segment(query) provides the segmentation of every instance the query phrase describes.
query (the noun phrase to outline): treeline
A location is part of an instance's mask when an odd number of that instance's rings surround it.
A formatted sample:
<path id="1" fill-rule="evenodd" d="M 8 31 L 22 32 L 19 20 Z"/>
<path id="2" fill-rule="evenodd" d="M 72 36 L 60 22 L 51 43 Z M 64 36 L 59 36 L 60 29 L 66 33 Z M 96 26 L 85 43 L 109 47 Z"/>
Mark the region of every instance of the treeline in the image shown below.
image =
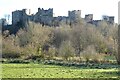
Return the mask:
<path id="1" fill-rule="evenodd" d="M 55 27 L 43 26 L 40 24 L 35 23 L 31 22 L 27 25 L 27 27 L 21 29 L 16 33 L 18 34 L 9 34 L 9 31 L 7 30 L 3 32 L 2 37 L 2 57 L 7 59 L 12 58 L 10 59 L 18 58 L 26 60 L 31 59 L 35 60 L 38 59 L 60 59 L 69 61 L 73 61 L 77 60 L 78 61 L 83 60 L 88 61 L 92 60 L 93 61 L 100 61 L 104 60 L 104 56 L 102 55 L 107 54 L 117 56 L 117 38 L 118 40 L 117 31 L 117 25 L 110 25 L 103 21 L 98 24 L 97 26 L 90 24 L 87 23 L 81 20 L 78 23 L 70 25 L 65 24 L 61 24 L 59 27 Z M 116 56 L 117 60 L 119 59 Z"/>

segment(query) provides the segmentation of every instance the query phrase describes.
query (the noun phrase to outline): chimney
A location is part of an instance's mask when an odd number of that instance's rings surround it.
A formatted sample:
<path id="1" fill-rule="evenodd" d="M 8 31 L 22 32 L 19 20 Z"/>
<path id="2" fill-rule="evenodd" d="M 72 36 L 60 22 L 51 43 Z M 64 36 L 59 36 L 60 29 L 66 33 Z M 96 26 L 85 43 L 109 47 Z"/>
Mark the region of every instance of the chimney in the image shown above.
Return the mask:
<path id="1" fill-rule="evenodd" d="M 29 9 L 29 16 L 31 13 L 31 9 Z"/>
<path id="2" fill-rule="evenodd" d="M 38 8 L 38 13 L 41 9 L 42 8 Z"/>
<path id="3" fill-rule="evenodd" d="M 26 13 L 26 9 L 21 10 L 25 13 Z"/>

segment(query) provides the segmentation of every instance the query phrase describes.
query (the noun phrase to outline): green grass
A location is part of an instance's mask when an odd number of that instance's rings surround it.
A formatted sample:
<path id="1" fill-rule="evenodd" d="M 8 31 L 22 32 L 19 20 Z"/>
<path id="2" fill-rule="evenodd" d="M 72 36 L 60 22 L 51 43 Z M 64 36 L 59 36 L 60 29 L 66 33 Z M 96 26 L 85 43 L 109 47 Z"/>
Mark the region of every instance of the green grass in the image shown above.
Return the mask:
<path id="1" fill-rule="evenodd" d="M 98 69 L 82 68 L 72 67 L 60 66 L 52 65 L 36 64 L 2 64 L 2 77 L 5 78 L 117 78 L 118 76 L 117 71 L 118 73 L 118 69 L 117 68 L 107 69 Z"/>

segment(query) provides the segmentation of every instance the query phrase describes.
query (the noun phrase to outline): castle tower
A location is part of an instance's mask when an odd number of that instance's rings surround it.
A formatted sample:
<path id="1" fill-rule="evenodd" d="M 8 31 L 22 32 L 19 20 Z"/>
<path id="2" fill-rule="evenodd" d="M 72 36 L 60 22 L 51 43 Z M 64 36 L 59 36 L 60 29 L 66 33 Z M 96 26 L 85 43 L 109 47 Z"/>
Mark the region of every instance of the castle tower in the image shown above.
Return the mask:
<path id="1" fill-rule="evenodd" d="M 109 16 L 105 15 L 103 15 L 102 18 L 102 20 L 107 21 L 109 21 Z"/>
<path id="2" fill-rule="evenodd" d="M 50 9 L 45 10 L 42 8 L 43 9 L 39 8 L 38 7 L 38 12 L 35 14 L 34 19 L 35 22 L 38 22 L 42 24 L 50 25 L 52 23 L 53 17 L 53 8 L 48 8 Z"/>
<path id="3" fill-rule="evenodd" d="M 114 16 L 109 16 L 109 22 L 112 24 L 114 24 Z"/>
<path id="4" fill-rule="evenodd" d="M 93 14 L 88 14 L 86 15 L 85 16 L 85 20 L 86 22 L 90 22 L 93 21 Z"/>
<path id="5" fill-rule="evenodd" d="M 28 19 L 27 20 L 28 17 L 26 13 L 26 9 L 22 9 L 24 10 L 17 10 L 13 12 L 12 13 L 12 25 L 14 26 L 16 25 L 19 26 L 17 25 L 21 26 L 25 26 L 26 23 Z"/>
<path id="6" fill-rule="evenodd" d="M 70 20 L 70 22 L 75 22 L 75 21 L 80 19 L 81 17 L 81 10 L 75 10 L 71 11 L 68 11 L 68 16 Z"/>
<path id="7" fill-rule="evenodd" d="M 114 16 L 102 16 L 103 20 L 106 21 L 111 24 L 114 24 Z"/>

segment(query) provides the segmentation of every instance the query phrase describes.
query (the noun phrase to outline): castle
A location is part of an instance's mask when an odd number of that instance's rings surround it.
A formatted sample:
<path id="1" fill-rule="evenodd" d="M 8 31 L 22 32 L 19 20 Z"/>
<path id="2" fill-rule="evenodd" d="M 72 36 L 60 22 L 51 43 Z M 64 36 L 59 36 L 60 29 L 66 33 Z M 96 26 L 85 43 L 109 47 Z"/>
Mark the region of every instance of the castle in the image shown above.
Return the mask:
<path id="1" fill-rule="evenodd" d="M 25 22 L 31 21 L 35 22 L 40 23 L 43 25 L 54 26 L 58 26 L 60 22 L 63 22 L 67 24 L 74 23 L 76 20 L 81 18 L 81 10 L 78 10 L 68 11 L 68 16 L 62 16 L 54 17 L 53 14 L 53 8 L 50 8 L 47 10 L 42 9 L 44 8 L 40 9 L 42 8 L 38 8 L 38 12 L 37 13 L 33 15 L 34 14 L 28 15 L 26 13 L 26 9 L 21 10 L 17 10 L 13 12 L 12 13 L 12 23 L 13 27 L 15 25 L 24 25 L 27 23 Z M 88 23 L 89 23 L 97 25 L 97 23 L 103 20 L 106 21 L 111 24 L 114 24 L 114 16 L 103 16 L 103 19 L 101 20 L 93 20 L 93 14 L 86 14 L 84 20 Z"/>
<path id="2" fill-rule="evenodd" d="M 86 14 L 84 18 L 81 18 L 81 10 L 78 10 L 68 11 L 68 16 L 62 16 L 54 17 L 53 14 L 53 8 L 50 8 L 47 10 L 42 9 L 44 8 L 40 9 L 42 8 L 38 8 L 38 10 L 36 14 L 30 14 L 30 11 L 29 14 L 27 14 L 26 9 L 18 10 L 12 12 L 12 25 L 8 25 L 6 21 L 6 19 L 0 19 L 0 26 L 2 26 L 2 31 L 8 30 L 12 33 L 16 33 L 21 27 L 25 27 L 27 22 L 31 21 L 33 22 L 42 24 L 43 27 L 44 25 L 57 27 L 58 26 L 62 23 L 64 23 L 70 25 L 75 23 L 81 19 L 85 21 L 87 23 L 93 24 L 93 25 L 97 26 L 99 22 L 104 21 L 105 21 L 109 24 L 115 25 L 114 24 L 114 16 L 103 16 L 103 19 L 101 20 L 93 20 L 93 14 Z"/>
<path id="3" fill-rule="evenodd" d="M 58 26 L 60 22 L 65 22 L 67 24 L 74 21 L 76 20 L 74 19 L 81 18 L 81 11 L 79 10 L 70 11 L 68 12 L 68 16 L 63 16 L 53 17 L 53 8 L 50 8 L 47 10 L 42 9 L 44 8 L 40 9 L 42 8 L 38 8 L 38 12 L 34 15 L 33 14 L 31 15 L 27 15 L 26 13 L 26 9 L 21 10 L 17 10 L 13 12 L 12 13 L 12 25 L 18 25 L 16 24 L 25 25 L 26 22 L 28 21 L 32 21 L 41 23 L 42 25 L 57 26 Z"/>

